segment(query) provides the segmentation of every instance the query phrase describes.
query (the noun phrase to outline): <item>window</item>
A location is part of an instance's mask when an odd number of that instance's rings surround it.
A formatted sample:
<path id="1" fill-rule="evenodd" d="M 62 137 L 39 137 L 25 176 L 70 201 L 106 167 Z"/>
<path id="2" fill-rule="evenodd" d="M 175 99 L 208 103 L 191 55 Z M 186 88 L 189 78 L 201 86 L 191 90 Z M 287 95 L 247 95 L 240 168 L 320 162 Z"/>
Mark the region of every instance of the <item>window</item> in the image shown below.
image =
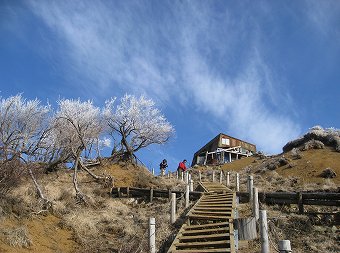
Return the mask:
<path id="1" fill-rule="evenodd" d="M 230 145 L 230 140 L 226 138 L 222 138 L 222 145 Z"/>

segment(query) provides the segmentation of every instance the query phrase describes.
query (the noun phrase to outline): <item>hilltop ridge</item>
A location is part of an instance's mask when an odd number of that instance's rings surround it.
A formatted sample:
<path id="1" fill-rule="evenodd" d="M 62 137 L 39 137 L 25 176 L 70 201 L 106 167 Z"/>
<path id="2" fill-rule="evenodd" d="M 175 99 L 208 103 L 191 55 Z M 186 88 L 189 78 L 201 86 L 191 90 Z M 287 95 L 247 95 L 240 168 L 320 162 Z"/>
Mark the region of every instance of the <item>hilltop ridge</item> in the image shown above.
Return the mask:
<path id="1" fill-rule="evenodd" d="M 157 221 L 157 245 L 160 253 L 166 250 L 167 241 L 175 234 L 179 227 L 169 225 L 169 203 L 167 199 L 160 199 L 151 204 L 142 199 L 112 199 L 109 194 L 110 188 L 99 184 L 85 172 L 79 172 L 79 184 L 87 198 L 86 204 L 76 201 L 72 184 L 72 171 L 64 168 L 47 174 L 42 171 L 37 174 L 37 179 L 41 184 L 46 195 L 54 204 L 47 210 L 36 197 L 35 189 L 29 180 L 22 180 L 18 186 L 6 196 L 0 197 L 0 252 L 14 253 L 43 252 L 147 252 L 146 230 L 148 217 L 154 216 Z M 235 172 L 240 172 L 241 184 L 241 191 L 246 191 L 246 175 L 254 175 L 254 184 L 262 191 L 268 192 L 277 191 L 325 191 L 340 192 L 340 154 L 333 145 L 326 145 L 310 139 L 303 141 L 298 141 L 284 152 L 278 155 L 266 156 L 261 153 L 219 166 L 210 167 L 206 166 L 192 168 L 192 172 L 200 170 L 207 175 L 213 170 L 230 171 L 233 178 Z M 339 231 L 339 207 L 308 207 L 307 211 L 322 213 L 315 215 L 298 215 L 294 206 L 264 206 L 268 211 L 268 217 L 276 217 L 270 225 L 272 240 L 291 239 L 294 252 L 336 252 L 340 249 L 337 243 L 337 231 Z M 98 175 L 112 175 L 116 187 L 128 186 L 133 187 L 171 189 L 184 189 L 185 185 L 172 174 L 171 178 L 154 176 L 144 167 L 124 162 L 113 162 L 107 158 L 101 160 L 101 164 L 90 169 Z M 256 239 L 240 250 L 241 253 L 258 252 L 259 243 Z M 184 204 L 180 200 L 178 206 L 179 216 L 185 212 Z M 292 230 L 303 237 L 301 241 L 291 238 Z M 322 172 L 328 168 L 336 174 L 328 178 Z M 323 212 L 336 214 L 334 215 L 322 215 Z"/>

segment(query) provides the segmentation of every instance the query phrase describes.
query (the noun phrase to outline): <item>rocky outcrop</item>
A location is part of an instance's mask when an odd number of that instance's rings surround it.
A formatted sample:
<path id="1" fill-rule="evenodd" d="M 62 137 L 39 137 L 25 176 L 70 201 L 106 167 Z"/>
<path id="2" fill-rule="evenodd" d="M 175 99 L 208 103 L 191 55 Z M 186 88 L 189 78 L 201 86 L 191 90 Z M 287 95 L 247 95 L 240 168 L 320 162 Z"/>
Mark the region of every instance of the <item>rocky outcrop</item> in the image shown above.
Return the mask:
<path id="1" fill-rule="evenodd" d="M 303 136 L 295 140 L 288 142 L 283 148 L 283 152 L 287 152 L 293 149 L 293 148 L 297 148 L 301 150 L 307 150 L 313 148 L 323 148 L 324 146 L 328 146 L 333 147 L 336 151 L 340 152 L 340 131 L 339 129 L 329 128 L 324 129 L 320 126 L 316 126 L 311 128 L 309 132 L 308 132 Z"/>

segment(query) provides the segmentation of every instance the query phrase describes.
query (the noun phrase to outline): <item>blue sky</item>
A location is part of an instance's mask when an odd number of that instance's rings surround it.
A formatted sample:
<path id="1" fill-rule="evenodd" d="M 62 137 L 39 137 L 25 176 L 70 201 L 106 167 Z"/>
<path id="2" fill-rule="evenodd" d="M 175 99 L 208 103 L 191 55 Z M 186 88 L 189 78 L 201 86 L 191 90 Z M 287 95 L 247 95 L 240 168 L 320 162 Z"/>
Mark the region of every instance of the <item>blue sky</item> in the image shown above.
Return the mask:
<path id="1" fill-rule="evenodd" d="M 176 135 L 164 146 L 152 146 L 137 154 L 147 166 L 157 168 L 163 157 L 169 160 L 170 169 L 175 169 L 179 161 L 185 158 L 191 161 L 194 152 L 219 133 L 222 132 L 255 144 L 259 150 L 272 154 L 280 153 L 287 142 L 298 137 L 315 125 L 340 128 L 340 114 L 338 108 L 340 97 L 340 1 L 317 0 L 231 1 L 224 0 L 198 1 L 155 0 L 143 1 L 89 1 L 38 1 L 0 0 L 0 96 L 7 97 L 21 92 L 25 98 L 38 98 L 44 102 L 53 102 L 60 98 L 71 98 L 92 99 L 97 106 L 103 106 L 105 100 L 114 96 L 119 97 L 126 93 L 146 96 L 153 99 L 176 130 Z"/>

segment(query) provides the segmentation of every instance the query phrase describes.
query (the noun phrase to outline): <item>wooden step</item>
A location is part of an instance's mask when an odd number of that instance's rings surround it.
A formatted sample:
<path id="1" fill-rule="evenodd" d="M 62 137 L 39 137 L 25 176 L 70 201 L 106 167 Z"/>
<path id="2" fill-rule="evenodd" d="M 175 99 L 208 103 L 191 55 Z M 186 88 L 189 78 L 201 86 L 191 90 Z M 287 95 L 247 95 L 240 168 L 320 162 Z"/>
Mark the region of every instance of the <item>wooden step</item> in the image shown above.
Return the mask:
<path id="1" fill-rule="evenodd" d="M 184 224 L 183 227 L 187 232 L 187 230 L 196 229 L 218 227 L 225 226 L 229 226 L 229 222 L 215 222 L 217 223 L 213 223 L 198 225 L 190 225 Z"/>
<path id="2" fill-rule="evenodd" d="M 208 206 L 223 207 L 232 207 L 233 203 L 214 203 L 216 204 L 212 203 L 202 203 L 200 202 L 196 205 L 194 206 L 201 206 L 203 207 Z"/>
<path id="3" fill-rule="evenodd" d="M 221 241 L 217 241 L 209 242 L 210 241 L 204 242 L 186 242 L 182 243 L 180 242 L 175 244 L 176 248 L 183 248 L 187 247 L 187 248 L 191 249 L 199 247 L 201 249 L 204 247 L 228 247 L 229 249 L 230 245 L 230 240 L 219 240 Z"/>
<path id="4" fill-rule="evenodd" d="M 224 248 L 222 249 L 202 249 L 188 250 L 182 249 L 184 250 L 174 250 L 170 252 L 172 253 L 226 253 L 231 252 L 230 248 Z"/>
<path id="5" fill-rule="evenodd" d="M 227 212 L 221 212 L 215 211 L 217 212 L 206 211 L 192 210 L 189 214 L 189 215 L 192 214 L 210 215 L 220 215 L 231 214 L 232 211 L 231 210 Z"/>
<path id="6" fill-rule="evenodd" d="M 182 235 L 195 235 L 204 234 L 213 233 L 224 232 L 229 231 L 229 226 L 227 227 L 223 227 L 208 229 L 202 229 L 192 230 L 184 231 L 183 230 Z"/>
<path id="7" fill-rule="evenodd" d="M 202 240 L 207 240 L 211 241 L 230 239 L 230 234 L 228 233 L 222 233 L 218 234 L 204 235 L 199 235 L 181 236 L 177 239 L 181 242 L 197 241 Z"/>
<path id="8" fill-rule="evenodd" d="M 233 202 L 231 201 L 216 201 L 210 200 L 212 201 L 201 201 L 197 204 L 212 204 L 210 205 L 217 204 L 228 204 L 232 206 L 233 204 Z"/>
<path id="9" fill-rule="evenodd" d="M 192 220 L 198 220 L 196 219 L 203 220 L 228 220 L 232 218 L 232 216 L 230 215 L 218 216 L 198 215 L 189 215 L 189 218 Z"/>
<path id="10" fill-rule="evenodd" d="M 198 200 L 200 201 L 205 200 L 230 200 L 230 201 L 234 199 L 233 197 L 226 196 L 224 197 L 218 197 L 214 198 L 208 197 L 202 197 Z"/>
<path id="11" fill-rule="evenodd" d="M 212 211 L 229 211 L 234 209 L 230 206 L 231 207 L 209 207 L 211 206 L 207 207 L 209 206 L 205 207 L 196 206 L 195 205 L 194 210 L 198 210 L 203 211 L 203 210 Z"/>

